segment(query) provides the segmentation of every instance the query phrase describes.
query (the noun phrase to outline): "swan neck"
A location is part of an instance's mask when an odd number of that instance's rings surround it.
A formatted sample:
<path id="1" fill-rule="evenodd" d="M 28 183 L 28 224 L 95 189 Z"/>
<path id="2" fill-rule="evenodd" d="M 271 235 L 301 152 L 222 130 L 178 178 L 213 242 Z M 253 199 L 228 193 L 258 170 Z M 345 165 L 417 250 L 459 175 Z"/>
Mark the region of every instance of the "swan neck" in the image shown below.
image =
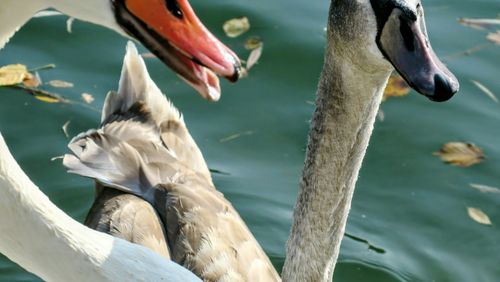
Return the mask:
<path id="1" fill-rule="evenodd" d="M 295 207 L 291 232 L 287 245 L 287 255 L 283 271 L 283 281 L 331 281 L 335 264 L 339 253 L 340 243 L 343 237 L 356 181 L 369 141 L 383 92 L 391 70 L 356 65 L 345 56 L 335 53 L 332 44 L 328 44 L 324 64 L 317 92 L 316 109 L 312 120 L 303 174 L 300 182 L 298 199 Z"/>

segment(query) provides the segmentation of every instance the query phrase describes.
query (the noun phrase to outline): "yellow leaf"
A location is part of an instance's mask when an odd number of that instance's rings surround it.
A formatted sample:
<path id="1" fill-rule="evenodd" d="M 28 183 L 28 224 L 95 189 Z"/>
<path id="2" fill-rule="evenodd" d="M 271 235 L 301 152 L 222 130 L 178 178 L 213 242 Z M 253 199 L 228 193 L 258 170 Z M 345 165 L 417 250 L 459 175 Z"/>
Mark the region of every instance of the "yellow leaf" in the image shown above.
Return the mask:
<path id="1" fill-rule="evenodd" d="M 246 40 L 244 45 L 245 49 L 250 50 L 256 49 L 262 45 L 262 41 L 257 37 L 251 37 Z"/>
<path id="2" fill-rule="evenodd" d="M 397 75 L 392 75 L 389 79 L 388 83 L 384 92 L 383 101 L 384 101 L 391 97 L 400 97 L 408 95 L 410 91 L 410 88 L 401 76 Z"/>
<path id="3" fill-rule="evenodd" d="M 489 216 L 479 209 L 470 207 L 467 208 L 469 217 L 473 219 L 475 221 L 481 224 L 486 225 L 492 225 L 492 223 L 489 217 Z"/>
<path id="4" fill-rule="evenodd" d="M 223 26 L 223 29 L 228 37 L 234 38 L 239 36 L 246 32 L 250 29 L 250 25 L 249 21 L 247 17 L 242 17 L 240 18 L 236 18 L 226 21 Z"/>
<path id="5" fill-rule="evenodd" d="M 41 102 L 52 103 L 58 103 L 61 101 L 57 98 L 51 97 L 40 95 L 35 95 L 34 97 L 38 100 L 43 101 Z"/>
<path id="6" fill-rule="evenodd" d="M 73 83 L 68 82 L 60 80 L 52 80 L 48 82 L 49 85 L 56 88 L 72 88 L 74 86 Z"/>
<path id="7" fill-rule="evenodd" d="M 22 82 L 25 78 L 28 72 L 27 68 L 25 65 L 19 64 L 15 64 L 11 65 L 8 65 L 0 68 L 0 86 L 9 86 L 18 84 Z"/>
<path id="8" fill-rule="evenodd" d="M 439 152 L 435 152 L 434 155 L 439 156 L 443 161 L 452 165 L 463 167 L 469 167 L 473 165 L 478 164 L 485 158 L 483 151 L 478 147 L 473 144 L 460 142 L 451 142 L 444 145 Z"/>

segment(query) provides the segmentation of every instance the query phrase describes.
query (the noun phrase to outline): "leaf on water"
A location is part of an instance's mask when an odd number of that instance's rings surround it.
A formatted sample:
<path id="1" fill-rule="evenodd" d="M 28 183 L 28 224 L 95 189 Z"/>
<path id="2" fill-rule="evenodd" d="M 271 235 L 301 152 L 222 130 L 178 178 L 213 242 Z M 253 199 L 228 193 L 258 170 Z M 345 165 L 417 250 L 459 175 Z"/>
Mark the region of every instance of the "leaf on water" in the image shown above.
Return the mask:
<path id="1" fill-rule="evenodd" d="M 463 18 L 458 19 L 459 23 L 465 26 L 468 26 L 473 28 L 482 30 L 487 29 L 494 25 L 500 25 L 500 19 L 477 19 Z"/>
<path id="2" fill-rule="evenodd" d="M 38 72 L 35 72 L 35 74 L 29 73 L 28 73 L 23 81 L 23 85 L 27 87 L 34 88 L 38 87 L 42 83 L 39 75 Z"/>
<path id="3" fill-rule="evenodd" d="M 248 58 L 246 63 L 246 67 L 247 71 L 251 69 L 258 61 L 260 58 L 262 54 L 263 48 L 263 43 L 261 43 L 259 47 L 255 49 L 253 49 Z"/>
<path id="4" fill-rule="evenodd" d="M 60 80 L 52 80 L 48 82 L 49 85 L 56 88 L 70 88 L 74 87 L 74 85 L 73 83 Z"/>
<path id="5" fill-rule="evenodd" d="M 72 33 L 72 27 L 75 20 L 75 18 L 71 17 L 66 21 L 66 25 L 67 31 L 68 33 Z"/>
<path id="6" fill-rule="evenodd" d="M 500 30 L 497 31 L 493 33 L 489 33 L 487 36 L 487 39 L 492 42 L 498 45 L 500 45 Z"/>
<path id="7" fill-rule="evenodd" d="M 455 166 L 464 167 L 469 167 L 473 165 L 481 163 L 484 160 L 485 156 L 482 150 L 478 147 L 473 144 L 469 143 L 457 142 L 451 142 L 444 145 L 439 152 L 435 152 L 434 155 L 438 156 L 445 162 Z"/>
<path id="8" fill-rule="evenodd" d="M 246 40 L 244 45 L 245 49 L 250 50 L 256 49 L 262 45 L 262 42 L 260 38 L 258 37 L 251 37 Z"/>
<path id="9" fill-rule="evenodd" d="M 56 161 L 57 160 L 64 159 L 64 155 L 60 155 L 62 156 L 57 156 L 50 159 L 52 162 Z"/>
<path id="10" fill-rule="evenodd" d="M 485 225 L 492 225 L 492 223 L 488 215 L 486 214 L 481 210 L 476 208 L 469 207 L 467 208 L 469 217 L 471 218 L 478 223 Z"/>
<path id="11" fill-rule="evenodd" d="M 400 97 L 408 95 L 411 89 L 401 76 L 397 75 L 391 75 L 388 82 L 384 92 L 383 98 L 383 102 L 392 97 Z"/>
<path id="12" fill-rule="evenodd" d="M 479 184 L 477 184 L 471 183 L 470 186 L 475 189 L 481 192 L 482 193 L 499 193 L 500 195 L 500 189 L 498 188 L 493 187 L 485 185 Z"/>
<path id="13" fill-rule="evenodd" d="M 229 20 L 224 23 L 223 28 L 224 31 L 228 37 L 235 38 L 241 35 L 246 32 L 250 29 L 250 25 L 249 21 L 247 17 L 243 17 L 239 18 L 236 18 Z"/>
<path id="14" fill-rule="evenodd" d="M 87 93 L 82 93 L 81 96 L 82 99 L 85 103 L 90 104 L 94 101 L 94 97 L 91 94 Z"/>
<path id="15" fill-rule="evenodd" d="M 36 94 L 35 93 L 34 98 L 43 102 L 50 103 L 59 103 L 62 101 L 59 98 L 42 95 L 38 95 Z"/>
<path id="16" fill-rule="evenodd" d="M 153 53 L 147 52 L 149 53 L 143 53 L 141 54 L 142 58 L 147 59 L 156 58 L 156 57 Z"/>
<path id="17" fill-rule="evenodd" d="M 10 86 L 22 83 L 28 74 L 28 71 L 26 66 L 21 64 L 14 64 L 10 65 L 7 65 L 0 68 L 0 86 Z"/>
<path id="18" fill-rule="evenodd" d="M 69 119 L 62 127 L 63 132 L 67 138 L 69 138 L 68 129 L 69 125 L 71 122 Z"/>
<path id="19" fill-rule="evenodd" d="M 499 102 L 498 98 L 494 95 L 494 93 L 485 86 L 479 82 L 474 80 L 471 80 L 475 85 L 477 87 L 485 94 L 493 100 L 494 102 L 499 103 Z"/>
<path id="20" fill-rule="evenodd" d="M 220 143 L 224 143 L 239 138 L 243 136 L 249 136 L 254 134 L 256 132 L 252 131 L 244 131 L 246 132 L 237 133 L 221 139 L 219 141 Z"/>

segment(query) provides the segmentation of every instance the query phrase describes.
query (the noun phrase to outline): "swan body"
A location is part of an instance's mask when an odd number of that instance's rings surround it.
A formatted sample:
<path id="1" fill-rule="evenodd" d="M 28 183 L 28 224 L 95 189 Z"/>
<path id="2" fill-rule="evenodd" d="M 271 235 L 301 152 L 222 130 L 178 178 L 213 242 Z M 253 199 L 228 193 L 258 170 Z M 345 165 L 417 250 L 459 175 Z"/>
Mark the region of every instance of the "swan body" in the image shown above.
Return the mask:
<path id="1" fill-rule="evenodd" d="M 0 49 L 4 47 L 17 30 L 25 24 L 33 15 L 42 10 L 52 8 L 72 17 L 106 27 L 123 35 L 137 39 L 189 84 L 197 90 L 204 98 L 215 101 L 219 99 L 221 91 L 217 74 L 225 77 L 232 81 L 236 81 L 240 77 L 241 63 L 236 55 L 207 30 L 195 14 L 187 0 L 90 0 L 86 1 L 72 0 L 3 0 L 0 4 Z"/>
<path id="2" fill-rule="evenodd" d="M 1 135 L 0 138 L 0 252 L 30 272 L 47 281 L 200 281 L 197 277 L 174 262 L 169 261 L 147 248 L 90 229 L 72 219 L 57 207 L 35 186 L 18 165 L 10 153 Z"/>
<path id="3" fill-rule="evenodd" d="M 113 225 L 117 222 L 128 221 L 126 216 L 117 221 L 106 210 L 118 198 L 102 199 L 108 189 L 116 189 L 139 197 L 147 201 L 159 215 L 152 212 L 147 213 L 147 221 L 155 221 L 158 216 L 163 224 L 170 257 L 174 261 L 186 267 L 205 281 L 280 281 L 279 277 L 272 264 L 234 208 L 214 186 L 209 171 L 201 153 L 191 137 L 178 110 L 168 101 L 150 78 L 144 62 L 132 43 L 129 43 L 124 61 L 119 90 L 108 94 L 103 110 L 101 128 L 78 135 L 71 141 L 69 147 L 73 154 L 64 156 L 64 164 L 70 172 L 95 179 L 99 186 L 105 187 L 98 196 L 96 206 L 105 208 L 98 215 L 104 217 L 105 226 Z M 121 199 L 118 203 L 122 214 L 135 199 Z M 149 233 L 161 238 L 160 229 Z M 100 205 L 101 199 L 107 204 Z M 133 214 L 141 209 L 133 209 Z M 144 229 L 135 232 L 144 233 Z"/>

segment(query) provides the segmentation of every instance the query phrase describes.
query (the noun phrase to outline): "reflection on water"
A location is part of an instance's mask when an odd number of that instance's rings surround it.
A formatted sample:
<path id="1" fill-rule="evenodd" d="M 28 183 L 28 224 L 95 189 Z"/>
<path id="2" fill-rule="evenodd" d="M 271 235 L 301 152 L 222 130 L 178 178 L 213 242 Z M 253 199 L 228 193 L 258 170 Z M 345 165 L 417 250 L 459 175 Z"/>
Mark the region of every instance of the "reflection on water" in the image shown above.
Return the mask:
<path id="1" fill-rule="evenodd" d="M 334 281 L 497 281 L 499 276 L 500 231 L 496 227 L 500 219 L 500 197 L 495 194 L 483 194 L 469 187 L 470 182 L 500 187 L 500 153 L 500 107 L 479 91 L 469 80 L 478 80 L 500 96 L 498 61 L 500 49 L 493 45 L 471 55 L 450 57 L 446 62 L 461 81 L 462 92 L 447 104 L 435 104 L 418 95 L 389 100 L 382 105 L 386 120 L 378 123 L 360 176 L 347 229 L 348 233 L 386 252 L 372 251 L 365 242 L 347 237 L 343 242 L 340 261 Z M 192 3 L 209 27 L 222 37 L 221 25 L 227 18 L 245 15 L 253 26 L 247 36 L 259 36 L 265 43 L 264 54 L 247 79 L 233 85 L 223 82 L 223 97 L 220 103 L 208 104 L 155 59 L 149 59 L 147 63 L 153 77 L 183 113 L 190 129 L 212 169 L 224 172 L 213 175 L 217 187 L 224 192 L 241 214 L 278 268 L 283 264 L 285 242 L 287 238 L 298 181 L 303 161 L 308 124 L 313 108 L 307 101 L 312 101 L 322 63 L 326 14 L 329 0 L 306 2 L 296 0 L 252 1 L 217 0 L 208 2 L 196 0 Z M 49 160 L 66 152 L 67 139 L 60 128 L 70 119 L 69 134 L 74 135 L 98 124 L 99 113 L 77 105 L 48 104 L 40 102 L 19 91 L 0 89 L 0 128 L 17 159 L 30 176 L 55 203 L 75 218 L 82 220 L 92 200 L 93 186 L 89 180 L 66 174 L 60 163 Z M 58 79 L 73 82 L 76 87 L 59 91 L 69 98 L 77 100 L 84 91 L 97 98 L 93 105 L 99 110 L 107 90 L 116 89 L 126 40 L 107 30 L 80 22 L 74 23 L 72 34 L 66 34 L 65 17 L 33 19 L 0 54 L 0 64 L 23 63 L 31 67 L 54 63 L 58 68 L 41 73 L 44 81 Z M 425 2 L 429 33 L 436 52 L 442 56 L 454 54 L 486 42 L 486 33 L 461 26 L 455 20 L 460 17 L 493 18 L 500 12 L 499 0 L 437 0 Z M 431 155 L 444 143 L 454 140 L 472 142 L 484 149 L 487 156 L 485 163 L 465 169 L 447 166 Z M 0 281 L 32 281 L 37 280 L 3 258 L 0 264 Z M 493 220 L 494 227 L 481 226 L 469 218 L 465 209 L 470 206 L 482 208 Z M 244 37 L 223 40 L 246 57 L 243 46 Z M 221 143 L 221 139 L 243 132 L 253 132 Z"/>

